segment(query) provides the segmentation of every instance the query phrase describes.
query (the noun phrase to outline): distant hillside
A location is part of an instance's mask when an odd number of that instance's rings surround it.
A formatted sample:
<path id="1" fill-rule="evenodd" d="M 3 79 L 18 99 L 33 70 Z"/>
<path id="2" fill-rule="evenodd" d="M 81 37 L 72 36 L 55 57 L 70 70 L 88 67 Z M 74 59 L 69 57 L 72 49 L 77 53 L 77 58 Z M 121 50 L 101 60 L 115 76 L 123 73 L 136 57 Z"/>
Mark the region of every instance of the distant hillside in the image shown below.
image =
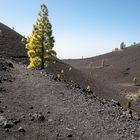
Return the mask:
<path id="1" fill-rule="evenodd" d="M 11 57 L 23 57 L 27 56 L 26 50 L 24 45 L 21 43 L 21 39 L 24 37 L 12 29 L 5 25 L 1 23 L 0 24 L 0 55 L 5 55 Z"/>
<path id="2" fill-rule="evenodd" d="M 139 111 L 140 111 L 140 100 L 138 97 L 138 93 L 137 93 L 140 88 L 140 44 L 136 44 L 138 45 L 131 46 L 119 51 L 112 52 L 102 55 L 90 58 L 83 59 L 79 59 L 65 60 L 63 61 L 71 65 L 82 72 L 89 75 L 90 78 L 94 81 L 96 81 L 95 85 L 98 87 L 98 95 L 99 95 L 104 98 L 117 100 L 121 102 L 124 106 L 125 105 L 127 101 L 132 99 L 133 101 L 133 108 Z M 138 84 L 136 87 L 133 83 L 133 79 L 135 76 L 138 80 Z M 105 66 L 101 68 L 101 63 L 103 59 L 105 62 Z"/>

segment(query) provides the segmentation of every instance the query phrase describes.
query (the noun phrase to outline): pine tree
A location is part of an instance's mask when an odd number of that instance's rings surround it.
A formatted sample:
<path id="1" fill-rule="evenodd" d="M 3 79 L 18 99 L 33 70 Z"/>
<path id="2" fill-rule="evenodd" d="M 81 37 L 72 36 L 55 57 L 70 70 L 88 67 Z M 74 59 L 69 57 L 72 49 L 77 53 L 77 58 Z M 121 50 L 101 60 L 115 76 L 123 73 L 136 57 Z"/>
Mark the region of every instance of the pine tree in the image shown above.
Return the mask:
<path id="1" fill-rule="evenodd" d="M 124 42 L 121 42 L 120 47 L 121 50 L 125 48 L 126 48 L 126 46 Z"/>
<path id="2" fill-rule="evenodd" d="M 33 27 L 32 35 L 28 37 L 26 47 L 28 50 L 28 56 L 30 60 L 30 64 L 29 64 L 28 68 L 32 68 L 41 67 L 39 68 L 43 69 L 48 66 L 48 59 L 56 57 L 56 53 L 53 49 L 54 45 L 54 37 L 52 35 L 52 26 L 49 20 L 48 15 L 48 10 L 45 4 L 43 4 L 42 6 L 41 4 L 41 9 L 38 15 L 38 17 L 36 23 Z"/>

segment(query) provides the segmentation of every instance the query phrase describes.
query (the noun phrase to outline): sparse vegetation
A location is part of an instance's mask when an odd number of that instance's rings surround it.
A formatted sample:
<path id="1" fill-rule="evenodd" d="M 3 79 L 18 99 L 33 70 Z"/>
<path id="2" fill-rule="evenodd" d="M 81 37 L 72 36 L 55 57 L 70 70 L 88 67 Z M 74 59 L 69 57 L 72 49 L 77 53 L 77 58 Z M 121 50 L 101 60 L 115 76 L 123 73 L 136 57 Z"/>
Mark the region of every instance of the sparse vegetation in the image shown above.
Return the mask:
<path id="1" fill-rule="evenodd" d="M 136 77 L 134 77 L 132 81 L 134 85 L 137 85 L 138 81 L 138 78 Z"/>
<path id="2" fill-rule="evenodd" d="M 140 99 L 140 88 L 138 91 L 138 96 Z"/>
<path id="3" fill-rule="evenodd" d="M 90 85 L 87 85 L 86 89 L 88 92 L 92 90 L 91 89 Z"/>
<path id="4" fill-rule="evenodd" d="M 57 74 L 57 78 L 60 79 L 61 75 L 59 74 Z"/>
<path id="5" fill-rule="evenodd" d="M 22 38 L 21 41 L 21 43 L 25 45 L 26 43 L 26 38 Z"/>
<path id="6" fill-rule="evenodd" d="M 2 35 L 2 30 L 0 28 L 0 35 Z"/>
<path id="7" fill-rule="evenodd" d="M 64 74 L 64 70 L 62 68 L 61 73 L 62 74 Z"/>
<path id="8" fill-rule="evenodd" d="M 126 104 L 127 109 L 128 108 L 131 108 L 132 104 L 132 100 L 128 100 Z"/>
<path id="9" fill-rule="evenodd" d="M 69 81 L 72 83 L 73 83 L 73 80 Z"/>
<path id="10" fill-rule="evenodd" d="M 105 67 L 105 59 L 102 59 L 101 66 L 102 68 Z"/>
<path id="11" fill-rule="evenodd" d="M 73 69 L 70 67 L 69 70 L 70 71 Z"/>
<path id="12" fill-rule="evenodd" d="M 133 42 L 133 45 L 136 45 L 136 42 Z"/>
<path id="13" fill-rule="evenodd" d="M 38 16 L 37 21 L 33 28 L 32 35 L 29 37 L 28 38 L 27 42 L 26 47 L 28 50 L 28 56 L 30 59 L 30 63 L 28 67 L 29 68 L 35 68 L 39 66 L 40 66 L 41 69 L 43 69 L 48 66 L 48 58 L 52 58 L 56 57 L 56 53 L 53 49 L 54 45 L 54 37 L 52 35 L 52 26 L 48 18 L 48 10 L 45 4 L 43 4 L 42 6 L 41 4 L 41 9 Z"/>

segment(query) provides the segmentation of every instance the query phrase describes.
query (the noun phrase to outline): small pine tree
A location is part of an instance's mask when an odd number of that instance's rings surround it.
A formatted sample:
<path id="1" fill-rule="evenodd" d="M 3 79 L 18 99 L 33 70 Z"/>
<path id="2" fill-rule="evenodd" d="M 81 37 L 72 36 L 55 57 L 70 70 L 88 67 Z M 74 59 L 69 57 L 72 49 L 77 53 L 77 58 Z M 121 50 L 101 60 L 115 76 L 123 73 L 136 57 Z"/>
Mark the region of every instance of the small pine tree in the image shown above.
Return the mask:
<path id="1" fill-rule="evenodd" d="M 137 85 L 138 81 L 137 77 L 134 77 L 133 80 L 132 80 L 134 85 Z"/>
<path id="2" fill-rule="evenodd" d="M 132 100 L 128 100 L 126 106 L 127 108 L 131 108 L 132 104 Z"/>
<path id="3" fill-rule="evenodd" d="M 26 43 L 26 38 L 24 36 L 21 40 L 21 42 L 24 46 Z"/>
<path id="4" fill-rule="evenodd" d="M 106 66 L 105 65 L 105 59 L 102 59 L 101 66 L 102 67 Z"/>
<path id="5" fill-rule="evenodd" d="M 40 66 L 41 69 L 43 69 L 48 66 L 48 58 L 54 58 L 56 57 L 56 53 L 53 49 L 54 45 L 54 37 L 52 35 L 52 26 L 48 18 L 48 10 L 45 4 L 43 4 L 42 6 L 41 4 L 41 9 L 38 15 L 37 21 L 35 25 L 34 24 L 32 34 L 29 38 L 28 36 L 26 47 L 28 50 L 28 55 L 30 60 L 30 64 L 29 64 L 28 68 L 35 68 Z"/>
<path id="6" fill-rule="evenodd" d="M 89 92 L 91 89 L 90 85 L 87 85 L 86 90 Z"/>
<path id="7" fill-rule="evenodd" d="M 72 69 L 72 67 L 69 67 L 69 71 L 73 70 Z"/>
<path id="8" fill-rule="evenodd" d="M 2 30 L 0 28 L 0 36 L 2 36 Z"/>
<path id="9" fill-rule="evenodd" d="M 140 88 L 138 91 L 138 96 L 140 99 Z"/>
<path id="10" fill-rule="evenodd" d="M 61 73 L 62 74 L 64 74 L 64 70 L 62 68 Z"/>
<path id="11" fill-rule="evenodd" d="M 126 46 L 124 42 L 123 41 L 120 45 L 120 48 L 121 50 L 125 48 Z"/>

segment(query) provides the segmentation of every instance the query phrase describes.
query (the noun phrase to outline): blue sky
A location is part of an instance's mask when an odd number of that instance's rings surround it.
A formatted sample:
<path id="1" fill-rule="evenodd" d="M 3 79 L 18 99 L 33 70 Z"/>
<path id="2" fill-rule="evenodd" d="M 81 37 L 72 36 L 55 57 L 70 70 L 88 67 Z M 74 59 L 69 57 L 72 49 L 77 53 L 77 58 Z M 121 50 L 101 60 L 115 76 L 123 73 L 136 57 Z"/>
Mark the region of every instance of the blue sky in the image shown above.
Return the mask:
<path id="1" fill-rule="evenodd" d="M 45 3 L 49 10 L 49 17 L 53 27 L 53 34 L 55 38 L 56 43 L 55 44 L 55 49 L 57 52 L 59 58 L 74 58 L 89 57 L 98 55 L 112 51 L 114 48 L 119 47 L 120 42 L 124 41 L 127 45 L 131 45 L 134 42 L 140 42 L 140 16 L 139 12 L 140 0 L 0 0 L 0 22 L 4 23 L 10 27 L 14 27 L 16 31 L 26 36 L 31 34 L 32 28 L 36 21 L 37 16 L 40 9 L 40 4 Z"/>

